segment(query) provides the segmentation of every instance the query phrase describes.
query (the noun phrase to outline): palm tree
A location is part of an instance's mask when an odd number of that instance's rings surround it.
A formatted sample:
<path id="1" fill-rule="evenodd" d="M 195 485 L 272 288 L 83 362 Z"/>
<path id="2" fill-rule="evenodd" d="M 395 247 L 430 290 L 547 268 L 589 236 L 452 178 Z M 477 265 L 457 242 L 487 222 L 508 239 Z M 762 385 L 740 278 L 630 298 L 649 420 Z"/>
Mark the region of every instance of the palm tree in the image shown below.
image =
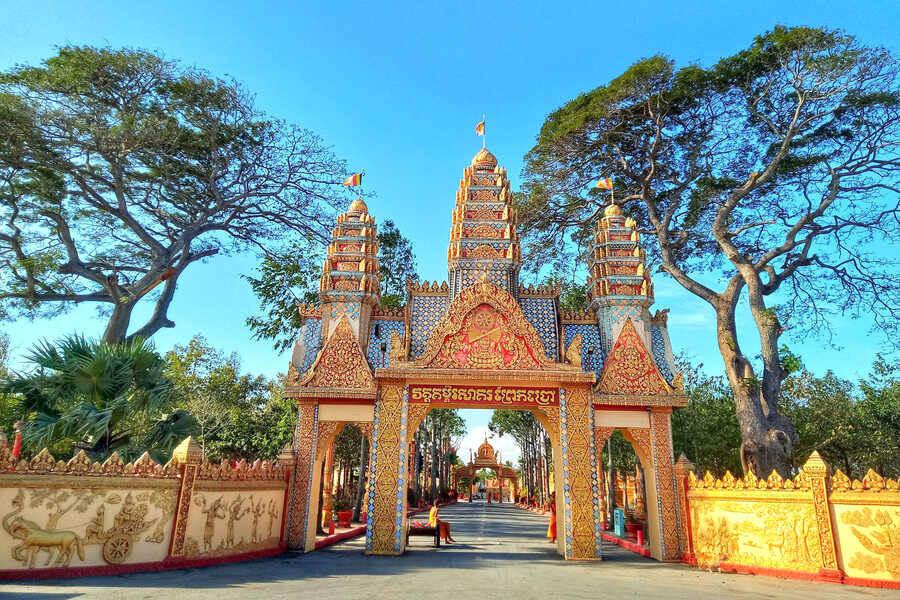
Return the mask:
<path id="1" fill-rule="evenodd" d="M 94 460 L 104 459 L 115 451 L 125 460 L 133 459 L 146 450 L 156 462 L 166 462 L 176 444 L 195 431 L 196 421 L 190 413 L 172 406 L 172 384 L 164 374 L 165 363 L 151 344 L 141 339 L 118 344 L 90 341 L 79 335 L 72 335 L 52 344 L 46 341 L 37 344 L 26 358 L 35 365 L 35 370 L 25 374 L 11 374 L 0 385 L 4 391 L 21 394 L 25 411 L 28 416 L 23 436 L 26 448 L 33 450 L 52 445 L 73 450 L 83 450 Z"/>

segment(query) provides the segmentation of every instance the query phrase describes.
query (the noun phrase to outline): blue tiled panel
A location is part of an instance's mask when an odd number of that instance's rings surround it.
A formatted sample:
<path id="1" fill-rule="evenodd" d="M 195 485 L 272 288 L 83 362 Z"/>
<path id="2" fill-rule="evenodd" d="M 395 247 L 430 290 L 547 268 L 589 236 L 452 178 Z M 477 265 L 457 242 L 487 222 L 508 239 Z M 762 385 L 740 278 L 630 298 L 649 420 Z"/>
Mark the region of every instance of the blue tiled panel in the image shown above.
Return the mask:
<path id="1" fill-rule="evenodd" d="M 305 345 L 306 350 L 300 371 L 302 374 L 310 368 L 322 346 L 322 329 L 321 331 L 322 321 L 318 318 L 308 318 L 304 323 L 301 332 L 301 337 Z"/>
<path id="2" fill-rule="evenodd" d="M 557 323 L 554 300 L 550 298 L 520 298 L 519 303 L 526 318 L 535 327 L 544 347 L 547 357 L 558 361 L 558 350 L 557 346 L 558 340 Z"/>
<path id="3" fill-rule="evenodd" d="M 564 324 L 563 328 L 565 347 L 567 348 L 576 335 L 582 334 L 582 364 L 585 371 L 593 371 L 599 375 L 602 371 L 604 363 L 605 355 L 600 342 L 600 334 L 597 326 L 592 324 Z M 592 346 L 595 348 L 593 354 L 589 357 L 588 350 Z"/>
<path id="4" fill-rule="evenodd" d="M 618 323 L 623 323 L 626 319 L 630 318 L 635 326 L 641 332 L 640 325 L 642 318 L 642 307 L 631 305 L 614 306 L 603 307 L 598 316 L 601 343 L 605 354 L 610 352 L 616 341 L 613 337 L 613 326 Z"/>
<path id="5" fill-rule="evenodd" d="M 416 358 L 423 354 L 428 337 L 438 322 L 446 312 L 449 300 L 446 296 L 413 296 L 411 300 L 410 324 L 411 334 L 410 349 L 412 358 Z"/>
<path id="6" fill-rule="evenodd" d="M 666 359 L 664 338 L 660 326 L 652 326 L 651 330 L 652 352 L 655 362 L 661 373 L 668 382 L 672 384 L 673 376 L 669 363 Z"/>
<path id="7" fill-rule="evenodd" d="M 372 322 L 369 340 L 367 357 L 370 367 L 377 368 L 387 366 L 388 358 L 390 354 L 391 340 L 391 333 L 396 332 L 402 339 L 405 327 L 403 320 L 383 320 L 379 319 Z M 380 343 L 386 342 L 386 351 L 383 356 L 380 349 Z M 376 328 L 379 332 L 376 336 Z"/>

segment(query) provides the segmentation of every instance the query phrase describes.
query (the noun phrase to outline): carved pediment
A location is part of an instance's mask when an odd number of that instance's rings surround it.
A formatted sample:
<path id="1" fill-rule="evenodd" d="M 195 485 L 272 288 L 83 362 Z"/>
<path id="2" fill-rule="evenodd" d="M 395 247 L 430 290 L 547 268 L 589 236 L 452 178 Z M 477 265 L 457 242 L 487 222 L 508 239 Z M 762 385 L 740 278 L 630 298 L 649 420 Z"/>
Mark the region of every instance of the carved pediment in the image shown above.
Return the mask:
<path id="1" fill-rule="evenodd" d="M 477 369 L 521 370 L 568 369 L 567 365 L 558 364 L 547 358 L 537 332 L 525 317 L 515 299 L 504 289 L 483 280 L 459 292 L 452 302 L 445 317 L 438 323 L 427 341 L 425 353 L 414 363 L 414 367 Z"/>
<path id="2" fill-rule="evenodd" d="M 676 393 L 663 377 L 629 318 L 625 323 L 612 350 L 607 357 L 603 372 L 595 390 L 599 394 L 622 395 L 668 395 Z"/>
<path id="3" fill-rule="evenodd" d="M 375 381 L 360 347 L 354 335 L 346 316 L 342 316 L 337 326 L 320 351 L 311 367 L 298 382 L 300 386 L 309 387 L 344 388 L 370 390 L 374 388 Z"/>

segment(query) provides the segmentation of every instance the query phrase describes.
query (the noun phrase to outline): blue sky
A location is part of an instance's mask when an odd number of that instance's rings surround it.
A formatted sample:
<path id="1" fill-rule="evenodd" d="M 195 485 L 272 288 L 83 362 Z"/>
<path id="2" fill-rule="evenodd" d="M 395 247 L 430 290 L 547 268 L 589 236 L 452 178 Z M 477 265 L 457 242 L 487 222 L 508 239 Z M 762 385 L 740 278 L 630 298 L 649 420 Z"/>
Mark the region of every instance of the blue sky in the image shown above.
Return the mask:
<path id="1" fill-rule="evenodd" d="M 508 169 L 515 189 L 524 156 L 547 114 L 576 95 L 603 84 L 642 57 L 662 52 L 681 64 L 707 64 L 747 46 L 754 36 L 778 24 L 841 27 L 869 44 L 884 45 L 897 53 L 900 2 L 765 1 L 741 2 L 678 1 L 567 4 L 540 2 L 449 3 L 211 2 L 42 2 L 0 1 L 0 70 L 20 63 L 35 64 L 54 53 L 55 45 L 79 44 L 141 47 L 240 81 L 256 95 L 258 105 L 273 116 L 316 131 L 352 169 L 366 169 L 366 189 L 377 194 L 368 207 L 380 222 L 390 217 L 413 242 L 422 278 L 444 280 L 451 207 L 461 171 L 481 145 L 474 133 L 474 124 L 487 114 L 487 145 Z M 169 315 L 178 327 L 160 332 L 153 340 L 162 351 L 201 332 L 213 345 L 241 354 L 246 370 L 271 376 L 287 367 L 288 354 L 277 354 L 265 343 L 251 342 L 243 320 L 255 310 L 255 300 L 240 274 L 252 271 L 257 259 L 250 255 L 218 258 L 192 268 L 182 277 Z M 710 371 L 719 369 L 712 312 L 670 280 L 655 277 L 657 308 L 670 307 L 670 333 L 676 351 L 685 350 Z M 829 368 L 852 380 L 865 375 L 882 343 L 878 336 L 863 335 L 870 323 L 836 323 L 838 351 L 817 340 L 792 344 L 812 369 L 821 372 Z M 88 306 L 51 321 L 1 325 L 11 335 L 14 354 L 19 355 L 38 339 L 76 331 L 99 336 L 104 324 Z M 485 425 L 490 413 L 466 411 L 473 427 Z M 752 352 L 752 339 L 741 342 Z"/>

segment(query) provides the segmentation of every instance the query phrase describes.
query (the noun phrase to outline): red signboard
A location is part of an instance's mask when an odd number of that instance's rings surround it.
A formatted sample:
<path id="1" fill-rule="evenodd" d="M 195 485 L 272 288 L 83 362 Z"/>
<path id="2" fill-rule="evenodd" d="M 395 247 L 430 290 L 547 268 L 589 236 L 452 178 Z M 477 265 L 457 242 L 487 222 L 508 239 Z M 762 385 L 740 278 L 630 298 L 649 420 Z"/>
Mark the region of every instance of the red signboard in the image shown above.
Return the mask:
<path id="1" fill-rule="evenodd" d="M 559 406 L 559 390 L 555 388 L 535 388 L 496 386 L 446 386 L 409 385 L 409 402 L 414 403 L 447 404 L 508 408 L 513 407 L 532 407 Z"/>

